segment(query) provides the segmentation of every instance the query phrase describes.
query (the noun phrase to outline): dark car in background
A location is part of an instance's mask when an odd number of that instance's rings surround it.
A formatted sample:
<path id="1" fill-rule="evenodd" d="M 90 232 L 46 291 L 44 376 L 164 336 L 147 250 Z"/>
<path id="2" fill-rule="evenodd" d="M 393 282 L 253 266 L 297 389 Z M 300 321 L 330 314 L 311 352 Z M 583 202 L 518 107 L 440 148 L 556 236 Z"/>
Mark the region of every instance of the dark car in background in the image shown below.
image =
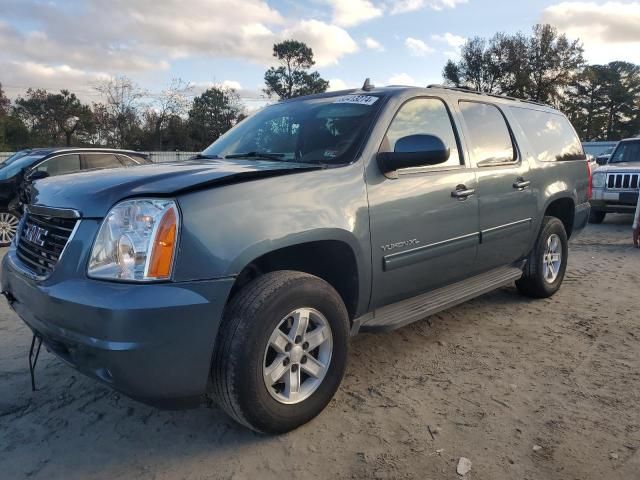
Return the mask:
<path id="1" fill-rule="evenodd" d="M 28 149 L 17 152 L 0 164 L 0 246 L 8 246 L 15 236 L 22 211 L 23 196 L 31 181 L 40 178 L 55 176 L 89 170 L 133 166 L 152 163 L 145 154 L 133 151 L 106 149 L 84 148 L 41 148 L 37 149 Z"/>
<path id="2" fill-rule="evenodd" d="M 591 142 L 584 142 L 582 143 L 584 151 L 588 155 L 592 155 L 595 159 L 597 165 L 602 165 L 606 164 L 609 157 L 615 148 L 618 142 L 616 141 L 595 141 Z"/>

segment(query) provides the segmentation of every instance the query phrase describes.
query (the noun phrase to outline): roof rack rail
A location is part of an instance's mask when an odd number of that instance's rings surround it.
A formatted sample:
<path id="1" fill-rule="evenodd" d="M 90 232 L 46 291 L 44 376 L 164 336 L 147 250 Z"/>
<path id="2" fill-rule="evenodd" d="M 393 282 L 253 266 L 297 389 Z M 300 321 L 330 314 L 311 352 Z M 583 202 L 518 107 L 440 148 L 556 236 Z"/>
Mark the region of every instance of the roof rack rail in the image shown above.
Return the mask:
<path id="1" fill-rule="evenodd" d="M 541 106 L 549 107 L 549 105 L 544 103 L 531 100 L 518 98 L 509 96 L 492 93 L 485 92 L 476 90 L 469 87 L 455 87 L 438 84 L 431 84 L 426 87 L 429 88 L 438 88 L 457 91 L 479 95 L 483 95 L 515 101 L 536 105 Z"/>

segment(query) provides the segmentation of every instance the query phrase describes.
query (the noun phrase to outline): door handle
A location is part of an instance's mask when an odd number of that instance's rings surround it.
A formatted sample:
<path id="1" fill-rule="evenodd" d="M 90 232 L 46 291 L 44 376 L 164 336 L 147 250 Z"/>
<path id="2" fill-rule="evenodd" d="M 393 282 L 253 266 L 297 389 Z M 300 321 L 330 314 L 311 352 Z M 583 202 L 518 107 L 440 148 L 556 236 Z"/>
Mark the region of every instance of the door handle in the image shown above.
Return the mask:
<path id="1" fill-rule="evenodd" d="M 513 188 L 517 189 L 518 190 L 523 190 L 527 188 L 531 185 L 531 181 L 527 181 L 522 178 L 518 178 L 514 184 L 513 182 Z"/>
<path id="2" fill-rule="evenodd" d="M 475 189 L 467 189 L 466 186 L 462 185 L 458 185 L 455 190 L 451 192 L 451 196 L 460 200 L 464 200 L 471 196 L 475 194 Z"/>

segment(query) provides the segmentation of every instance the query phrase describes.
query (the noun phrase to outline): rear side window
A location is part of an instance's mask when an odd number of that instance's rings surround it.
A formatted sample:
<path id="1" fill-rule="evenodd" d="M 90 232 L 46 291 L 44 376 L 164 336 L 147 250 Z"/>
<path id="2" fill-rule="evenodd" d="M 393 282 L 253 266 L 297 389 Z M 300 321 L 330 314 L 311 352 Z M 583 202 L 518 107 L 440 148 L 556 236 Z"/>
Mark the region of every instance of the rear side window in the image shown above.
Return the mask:
<path id="1" fill-rule="evenodd" d="M 448 111 L 443 101 L 435 98 L 419 98 L 408 101 L 400 108 L 390 126 L 380 148 L 382 152 L 393 152 L 396 142 L 401 138 L 412 135 L 421 134 L 426 134 L 438 136 L 450 150 L 450 157 L 445 163 L 437 165 L 438 168 L 456 166 L 461 165 L 456 138 Z"/>
<path id="2" fill-rule="evenodd" d="M 110 168 L 121 167 L 122 165 L 115 155 L 111 154 L 85 154 L 84 159 L 85 169 L 91 169 Z"/>
<path id="3" fill-rule="evenodd" d="M 567 118 L 562 114 L 517 107 L 511 107 L 512 113 L 524 131 L 538 161 L 544 162 L 570 160 L 585 160 L 585 156 L 581 142 Z"/>
<path id="4" fill-rule="evenodd" d="M 494 105 L 476 102 L 460 101 L 459 106 L 467 128 L 470 152 L 472 157 L 478 166 L 483 166 L 515 161 L 517 157 L 508 126 L 504 117 L 498 108 Z"/>

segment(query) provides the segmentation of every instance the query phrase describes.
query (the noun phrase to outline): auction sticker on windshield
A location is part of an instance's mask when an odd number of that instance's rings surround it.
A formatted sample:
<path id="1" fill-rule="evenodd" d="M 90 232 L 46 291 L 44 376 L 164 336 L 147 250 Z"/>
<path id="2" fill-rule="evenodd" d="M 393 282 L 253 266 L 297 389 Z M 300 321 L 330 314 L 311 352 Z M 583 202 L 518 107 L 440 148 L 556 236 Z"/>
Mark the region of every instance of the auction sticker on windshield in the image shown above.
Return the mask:
<path id="1" fill-rule="evenodd" d="M 339 97 L 332 103 L 343 103 L 356 104 L 367 105 L 372 106 L 378 99 L 378 97 L 366 95 L 348 95 Z"/>

